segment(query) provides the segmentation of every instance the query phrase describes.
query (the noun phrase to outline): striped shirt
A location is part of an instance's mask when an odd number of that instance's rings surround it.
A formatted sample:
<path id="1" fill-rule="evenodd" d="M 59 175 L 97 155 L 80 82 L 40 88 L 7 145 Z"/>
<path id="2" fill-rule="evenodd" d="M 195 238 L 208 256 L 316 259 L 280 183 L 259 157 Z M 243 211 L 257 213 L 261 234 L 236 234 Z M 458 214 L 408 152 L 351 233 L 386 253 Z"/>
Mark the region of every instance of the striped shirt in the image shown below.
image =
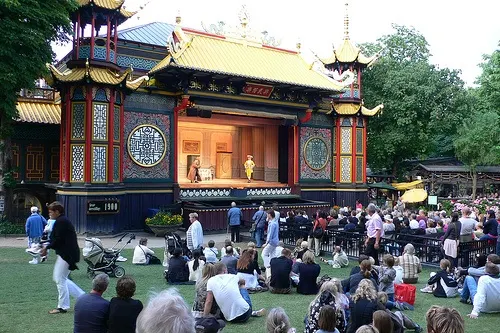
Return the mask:
<path id="1" fill-rule="evenodd" d="M 418 272 L 421 268 L 420 269 L 421 266 L 420 261 L 418 257 L 414 255 L 406 253 L 399 257 L 399 263 L 400 265 L 403 269 L 403 279 L 409 279 L 418 278 Z"/>

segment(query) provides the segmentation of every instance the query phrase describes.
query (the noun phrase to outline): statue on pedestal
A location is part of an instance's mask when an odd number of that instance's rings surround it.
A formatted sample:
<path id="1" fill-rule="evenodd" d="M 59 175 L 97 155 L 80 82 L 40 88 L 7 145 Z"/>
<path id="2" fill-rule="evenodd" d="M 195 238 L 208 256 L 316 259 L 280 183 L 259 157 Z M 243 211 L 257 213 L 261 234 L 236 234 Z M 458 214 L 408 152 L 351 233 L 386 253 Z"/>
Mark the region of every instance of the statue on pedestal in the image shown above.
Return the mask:
<path id="1" fill-rule="evenodd" d="M 254 166 L 255 168 L 255 164 L 253 161 L 253 156 L 251 155 L 247 155 L 247 160 L 244 164 L 245 169 L 248 180 L 248 183 L 250 183 L 253 172 Z"/>
<path id="2" fill-rule="evenodd" d="M 188 175 L 188 179 L 192 182 L 190 183 L 198 183 L 200 180 L 201 182 L 201 177 L 199 173 L 199 168 L 201 167 L 201 163 L 199 157 L 196 157 L 192 164 L 191 165 Z"/>

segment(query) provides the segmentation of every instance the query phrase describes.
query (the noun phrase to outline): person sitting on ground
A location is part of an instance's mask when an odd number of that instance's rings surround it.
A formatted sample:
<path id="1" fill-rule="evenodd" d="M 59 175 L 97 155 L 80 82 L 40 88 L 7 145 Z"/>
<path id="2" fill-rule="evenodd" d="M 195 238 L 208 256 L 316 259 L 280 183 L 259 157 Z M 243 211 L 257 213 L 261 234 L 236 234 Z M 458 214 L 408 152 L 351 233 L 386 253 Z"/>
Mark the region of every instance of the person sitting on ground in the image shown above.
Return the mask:
<path id="1" fill-rule="evenodd" d="M 203 253 L 206 259 L 206 262 L 209 263 L 214 263 L 218 261 L 218 259 L 217 257 L 219 253 L 218 249 L 215 246 L 215 241 L 211 240 L 208 243 L 208 247 L 203 250 Z"/>
<path id="2" fill-rule="evenodd" d="M 399 263 L 402 268 L 403 266 L 403 283 L 408 284 L 416 284 L 418 281 L 419 274 L 422 270 L 420 259 L 415 255 L 415 249 L 413 245 L 409 243 L 404 248 L 403 255 L 399 257 Z"/>
<path id="3" fill-rule="evenodd" d="M 375 280 L 372 276 L 372 263 L 368 260 L 364 260 L 360 265 L 360 272 L 350 276 L 346 279 L 342 280 L 342 285 L 345 292 L 353 295 L 356 291 L 359 285 L 362 280 L 367 279 L 372 282 L 373 287 L 376 291 L 378 288 L 378 280 Z"/>
<path id="4" fill-rule="evenodd" d="M 500 270 L 498 266 L 492 263 L 487 263 L 485 271 L 486 275 L 480 276 L 476 293 L 472 300 L 474 306 L 472 311 L 469 315 L 469 317 L 474 319 L 478 317 L 480 312 L 487 313 L 495 313 L 500 312 L 500 275 L 499 277 Z"/>
<path id="5" fill-rule="evenodd" d="M 116 289 L 117 297 L 113 297 L 110 302 L 108 329 L 108 333 L 135 333 L 137 317 L 138 317 L 143 308 L 143 303 L 139 300 L 132 299 L 136 290 L 136 284 L 134 279 L 128 276 L 124 276 L 119 278 L 116 285 Z"/>
<path id="6" fill-rule="evenodd" d="M 172 288 L 164 290 L 152 297 L 137 319 L 136 333 L 152 333 L 165 332 L 188 333 L 196 333 L 195 320 L 191 314 L 184 300 L 178 293 L 176 289 Z"/>
<path id="7" fill-rule="evenodd" d="M 355 332 L 356 333 L 380 333 L 377 328 L 373 327 L 370 323 L 370 325 L 364 325 L 358 328 Z"/>
<path id="8" fill-rule="evenodd" d="M 300 245 L 300 249 L 301 250 L 297 251 L 295 258 L 298 260 L 302 260 L 302 258 L 303 254 L 309 250 L 308 242 L 306 241 L 302 241 Z"/>
<path id="9" fill-rule="evenodd" d="M 324 258 L 320 258 L 321 261 L 326 263 L 330 265 L 334 268 L 341 268 L 346 267 L 349 265 L 349 261 L 347 255 L 340 246 L 336 246 L 333 255 L 333 260 L 325 260 Z"/>
<path id="10" fill-rule="evenodd" d="M 394 257 L 394 264 L 393 268 L 395 269 L 396 273 L 396 277 L 394 281 L 395 284 L 402 284 L 403 282 L 403 278 L 404 272 L 402 267 L 400 266 L 399 261 L 399 257 Z"/>
<path id="11" fill-rule="evenodd" d="M 220 253 L 221 258 L 226 255 L 225 251 L 227 247 L 227 246 L 231 246 L 233 249 L 233 255 L 237 258 L 239 258 L 240 254 L 239 247 L 235 247 L 233 242 L 229 239 L 227 239 L 226 238 L 225 243 L 224 247 L 221 250 L 221 255 Z"/>
<path id="12" fill-rule="evenodd" d="M 143 265 L 148 265 L 150 260 L 151 256 L 155 254 L 152 250 L 147 247 L 148 239 L 146 238 L 142 238 L 139 240 L 139 244 L 135 247 L 134 252 L 132 263 L 134 264 Z"/>
<path id="13" fill-rule="evenodd" d="M 315 263 L 314 257 L 314 253 L 312 251 L 308 251 L 302 256 L 303 262 L 298 264 L 299 283 L 298 281 L 297 292 L 300 294 L 309 295 L 316 294 L 318 291 L 317 283 L 316 282 L 321 270 L 321 267 Z"/>
<path id="14" fill-rule="evenodd" d="M 427 333 L 465 333 L 465 326 L 464 321 L 460 314 L 456 309 L 444 307 L 434 305 L 426 312 Z"/>
<path id="15" fill-rule="evenodd" d="M 292 257 L 294 261 L 295 259 L 296 261 L 298 253 L 303 250 L 302 249 L 301 245 L 303 241 L 302 237 L 296 240 L 296 245 L 292 253 Z"/>
<path id="16" fill-rule="evenodd" d="M 227 246 L 225 249 L 225 255 L 221 258 L 221 262 L 223 262 L 226 266 L 229 274 L 237 274 L 237 264 L 238 258 L 234 255 L 234 251 L 232 246 Z"/>
<path id="17" fill-rule="evenodd" d="M 255 266 L 259 267 L 259 261 L 258 252 L 256 246 L 257 245 L 253 242 L 251 241 L 247 243 L 247 249 L 250 249 L 254 251 L 254 258 Z"/>
<path id="18" fill-rule="evenodd" d="M 279 241 L 275 251 L 276 251 L 275 256 L 276 257 L 282 256 L 281 255 L 281 253 L 284 248 L 284 243 L 283 241 Z"/>
<path id="19" fill-rule="evenodd" d="M 334 308 L 328 305 L 326 305 L 321 308 L 319 315 L 318 324 L 319 330 L 316 331 L 316 333 L 340 333 L 338 329 L 336 327 L 337 318 L 335 317 L 337 316 L 336 312 Z"/>
<path id="20" fill-rule="evenodd" d="M 360 264 L 365 260 L 369 260 L 369 256 L 368 256 L 364 254 L 360 254 L 358 258 L 358 265 L 353 267 L 352 268 L 349 275 L 351 275 L 350 276 L 360 272 Z"/>
<path id="21" fill-rule="evenodd" d="M 183 284 L 189 281 L 189 269 L 186 260 L 182 255 L 182 248 L 175 248 L 169 261 L 169 268 L 167 274 L 166 272 L 167 278 L 167 282 L 170 284 Z"/>
<path id="22" fill-rule="evenodd" d="M 106 291 L 109 284 L 109 276 L 106 274 L 99 274 L 92 280 L 92 291 L 79 297 L 75 303 L 74 314 L 74 333 L 100 332 L 105 333 L 108 331 L 109 305 L 109 301 L 103 298 L 102 294 Z"/>
<path id="23" fill-rule="evenodd" d="M 335 282 L 330 280 L 323 283 L 319 291 L 313 301 L 310 303 L 308 315 L 306 318 L 304 333 L 312 333 L 317 332 L 320 327 L 319 319 L 322 308 L 326 306 L 332 307 L 335 314 L 335 318 L 330 318 L 334 323 L 330 323 L 330 327 L 335 327 L 342 333 L 345 331 L 345 318 L 343 309 L 339 305 L 340 301 L 336 297 L 339 293 L 337 285 Z"/>
<path id="24" fill-rule="evenodd" d="M 378 291 L 387 293 L 388 297 L 388 300 L 394 302 L 395 300 L 395 294 L 394 281 L 396 277 L 396 271 L 393 267 L 394 265 L 394 258 L 391 254 L 386 254 L 383 258 L 383 265 L 379 269 L 379 289 Z"/>
<path id="25" fill-rule="evenodd" d="M 278 307 L 270 310 L 269 314 L 268 314 L 266 322 L 267 332 L 270 333 L 296 333 L 296 329 L 291 327 L 289 318 L 282 307 Z M 277 259 L 273 258 L 272 260 Z"/>
<path id="26" fill-rule="evenodd" d="M 195 297 L 192 308 L 192 315 L 196 318 L 200 318 L 204 317 L 205 305 L 206 300 L 207 296 L 207 283 L 209 279 L 216 275 L 215 270 L 215 265 L 211 264 L 208 264 L 204 266 L 201 279 L 198 280 L 195 286 Z M 212 302 L 211 308 L 209 310 L 209 315 L 213 316 L 216 318 L 221 318 L 220 310 L 216 302 Z"/>
<path id="27" fill-rule="evenodd" d="M 350 307 L 351 311 L 348 326 L 346 332 L 349 333 L 355 333 L 357 329 L 363 325 L 371 324 L 373 319 L 373 313 L 376 311 L 384 308 L 377 299 L 377 293 L 371 281 L 367 279 L 363 279 L 354 293 L 351 294 L 351 302 Z"/>
<path id="28" fill-rule="evenodd" d="M 270 280 L 270 289 L 271 293 L 280 294 L 287 294 L 291 292 L 291 282 L 290 277 L 292 269 L 291 251 L 285 247 L 281 253 L 279 257 L 273 258 L 270 263 L 272 272 Z"/>
<path id="29" fill-rule="evenodd" d="M 469 275 L 465 277 L 462 290 L 460 294 L 461 297 L 460 302 L 465 303 L 465 304 L 469 303 L 469 296 L 471 304 L 477 291 L 477 284 L 480 277 L 487 274 L 486 271 L 486 267 L 485 267 L 487 263 L 492 263 L 496 265 L 500 268 L 500 257 L 495 254 L 491 254 L 486 257 L 486 260 L 484 260 L 484 255 L 480 255 L 476 257 L 476 267 L 471 267 L 466 270 L 460 272 L 460 275 Z"/>
<path id="30" fill-rule="evenodd" d="M 372 325 L 380 332 L 387 333 L 393 333 L 394 329 L 394 325 L 391 317 L 390 314 L 383 310 L 378 310 L 373 313 L 373 321 Z"/>
<path id="31" fill-rule="evenodd" d="M 403 313 L 402 310 L 410 308 L 403 307 L 403 303 L 389 301 L 386 292 L 378 292 L 377 296 L 379 303 L 379 310 L 382 310 L 385 306 L 385 311 L 391 316 L 394 326 L 395 332 L 402 332 L 401 329 L 411 329 L 415 330 L 415 333 L 419 333 L 422 332 L 422 328 L 415 322 L 410 318 Z M 398 306 L 394 306 L 402 311 L 398 311 L 392 312 L 387 305 L 390 305 L 391 303 L 395 305 L 398 304 Z M 404 304 L 411 306 L 407 303 Z M 399 329 L 399 331 L 396 330 Z"/>
<path id="32" fill-rule="evenodd" d="M 450 261 L 446 259 L 442 259 L 440 262 L 441 271 L 437 272 L 438 273 L 433 272 L 429 275 L 431 276 L 427 283 L 426 287 L 421 289 L 420 291 L 426 293 L 433 293 L 435 297 L 442 297 L 446 298 L 455 297 L 458 295 L 458 282 L 454 279 L 454 275 L 451 271 L 451 265 Z"/>
<path id="33" fill-rule="evenodd" d="M 259 279 L 264 280 L 260 269 L 258 265 L 256 264 L 254 259 L 255 255 L 255 251 L 252 249 L 247 249 L 242 252 L 240 259 L 237 262 L 237 276 L 241 279 L 245 280 L 246 287 L 254 289 L 259 287 Z"/>
<path id="34" fill-rule="evenodd" d="M 212 307 L 213 301 L 217 302 L 225 318 L 228 322 L 239 323 L 244 323 L 252 316 L 261 316 L 265 315 L 265 309 L 261 309 L 257 311 L 252 311 L 252 303 L 243 279 L 239 279 L 236 275 L 228 274 L 226 267 L 222 262 L 217 262 L 214 266 L 216 275 L 209 279 L 207 283 L 207 294 L 204 311 L 204 316 L 208 316 Z"/>
<path id="35" fill-rule="evenodd" d="M 193 258 L 193 259 L 188 262 L 189 276 L 189 281 L 193 281 L 195 282 L 199 280 L 201 278 L 202 274 L 203 267 L 205 266 L 205 261 L 200 259 L 202 252 L 198 249 L 197 249 L 192 252 Z"/>

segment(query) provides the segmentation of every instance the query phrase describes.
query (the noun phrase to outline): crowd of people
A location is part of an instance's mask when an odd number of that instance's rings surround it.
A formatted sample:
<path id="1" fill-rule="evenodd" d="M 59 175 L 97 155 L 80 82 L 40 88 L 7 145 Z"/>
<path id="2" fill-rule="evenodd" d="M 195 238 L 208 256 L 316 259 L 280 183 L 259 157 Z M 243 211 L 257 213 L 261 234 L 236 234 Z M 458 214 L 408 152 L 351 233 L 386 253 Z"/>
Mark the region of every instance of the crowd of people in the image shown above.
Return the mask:
<path id="1" fill-rule="evenodd" d="M 75 332 L 142 332 L 146 333 L 167 332 L 217 332 L 223 329 L 226 322 L 243 323 L 254 317 L 261 317 L 267 314 L 266 309 L 254 309 L 250 295 L 256 292 L 268 291 L 277 294 L 288 294 L 296 287 L 296 293 L 315 296 L 304 319 L 306 333 L 323 332 L 353 333 L 358 332 L 398 332 L 397 327 L 421 332 L 422 328 L 403 312 L 414 309 L 411 304 L 396 299 L 396 284 L 417 284 L 422 268 L 413 244 L 407 244 L 400 256 L 385 255 L 380 259 L 381 239 L 389 232 L 401 232 L 406 228 L 419 233 L 442 226 L 444 259 L 440 261 L 441 271 L 432 274 L 423 292 L 433 293 L 437 297 L 451 297 L 460 295 L 460 302 L 473 305 L 469 317 L 476 318 L 482 313 L 500 312 L 500 257 L 495 254 L 477 256 L 475 265 L 467 268 L 457 268 L 454 254 L 446 240 L 452 240 L 457 244 L 464 237 L 494 240 L 492 220 L 498 225 L 495 215 L 489 214 L 483 224 L 483 236 L 475 235 L 481 222 L 465 209 L 460 217 L 455 212 L 448 218 L 443 214 L 427 214 L 421 211 L 416 217 L 407 211 L 381 211 L 371 203 L 364 212 L 360 208 L 339 212 L 342 216 L 317 212 L 311 222 L 304 212 L 288 213 L 284 223 L 294 224 L 311 223 L 308 234 L 298 239 L 297 246 L 292 252 L 279 239 L 280 212 L 275 207 L 267 211 L 260 207 L 254 217 L 257 231 L 265 213 L 264 231 L 255 232 L 258 238 L 266 234 L 261 253 L 263 266 L 259 266 L 259 238 L 256 243 L 250 242 L 243 250 L 228 238 L 219 250 L 213 240 L 204 243 L 202 226 L 196 213 L 189 214 L 191 225 L 187 232 L 186 246 L 191 253 L 188 257 L 182 248 L 174 248 L 168 262 L 167 280 L 169 284 L 194 284 L 195 299 L 190 308 L 175 289 L 171 288 L 154 295 L 144 308 L 141 302 L 132 298 L 136 288 L 135 281 L 127 275 L 117 280 L 116 295 L 110 302 L 101 297 L 108 288 L 109 278 L 105 273 L 95 276 L 91 292 L 86 293 L 68 278 L 69 272 L 75 269 L 80 256 L 74 227 L 64 215 L 64 207 L 57 201 L 48 206 L 50 219 L 55 220 L 48 241 L 40 254 L 44 256 L 49 248 L 55 250 L 57 257 L 54 269 L 54 278 L 59 294 L 57 307 L 49 313 L 66 313 L 70 306 L 70 294 L 76 298 L 74 321 Z M 322 259 L 319 241 L 328 227 L 337 225 L 366 233 L 366 252 L 359 256 L 358 265 L 353 267 L 348 278 L 341 280 L 321 275 L 321 263 L 337 268 L 347 267 L 350 262 L 340 243 L 336 246 L 331 259 Z M 427 312 L 427 332 L 464 333 L 464 321 L 457 311 L 451 308 L 433 307 Z M 274 308 L 269 311 L 265 325 L 268 332 L 279 333 L 296 332 L 283 308 Z M 134 252 L 134 263 L 147 264 L 148 251 L 146 239 L 141 239 Z M 234 230 L 233 239 L 237 239 L 239 230 Z"/>

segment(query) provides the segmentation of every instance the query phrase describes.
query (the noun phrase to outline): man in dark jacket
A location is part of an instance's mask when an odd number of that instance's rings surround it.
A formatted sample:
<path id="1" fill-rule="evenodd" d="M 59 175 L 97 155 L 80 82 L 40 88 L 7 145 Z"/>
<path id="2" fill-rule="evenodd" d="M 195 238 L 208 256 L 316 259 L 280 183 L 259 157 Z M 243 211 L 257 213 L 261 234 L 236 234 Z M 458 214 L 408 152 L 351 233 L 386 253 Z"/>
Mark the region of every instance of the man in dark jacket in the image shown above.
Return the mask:
<path id="1" fill-rule="evenodd" d="M 61 203 L 56 201 L 48 206 L 49 217 L 55 220 L 49 243 L 42 251 L 41 256 L 47 255 L 47 249 L 54 249 L 57 255 L 56 263 L 54 267 L 53 276 L 54 282 L 56 282 L 59 296 L 58 299 L 58 305 L 56 309 L 49 311 L 50 314 L 66 313 L 70 306 L 70 294 L 77 298 L 85 293 L 84 291 L 68 278 L 70 271 L 77 269 L 76 263 L 80 261 L 80 250 L 77 241 L 76 231 L 74 227 L 64 214 L 64 208 Z"/>
<path id="2" fill-rule="evenodd" d="M 271 259 L 270 263 L 271 267 L 271 271 L 270 288 L 271 293 L 288 294 L 291 290 L 291 281 L 290 276 L 292 269 L 293 263 L 291 259 L 291 251 L 285 247 L 281 252 L 281 256 L 276 258 Z"/>

